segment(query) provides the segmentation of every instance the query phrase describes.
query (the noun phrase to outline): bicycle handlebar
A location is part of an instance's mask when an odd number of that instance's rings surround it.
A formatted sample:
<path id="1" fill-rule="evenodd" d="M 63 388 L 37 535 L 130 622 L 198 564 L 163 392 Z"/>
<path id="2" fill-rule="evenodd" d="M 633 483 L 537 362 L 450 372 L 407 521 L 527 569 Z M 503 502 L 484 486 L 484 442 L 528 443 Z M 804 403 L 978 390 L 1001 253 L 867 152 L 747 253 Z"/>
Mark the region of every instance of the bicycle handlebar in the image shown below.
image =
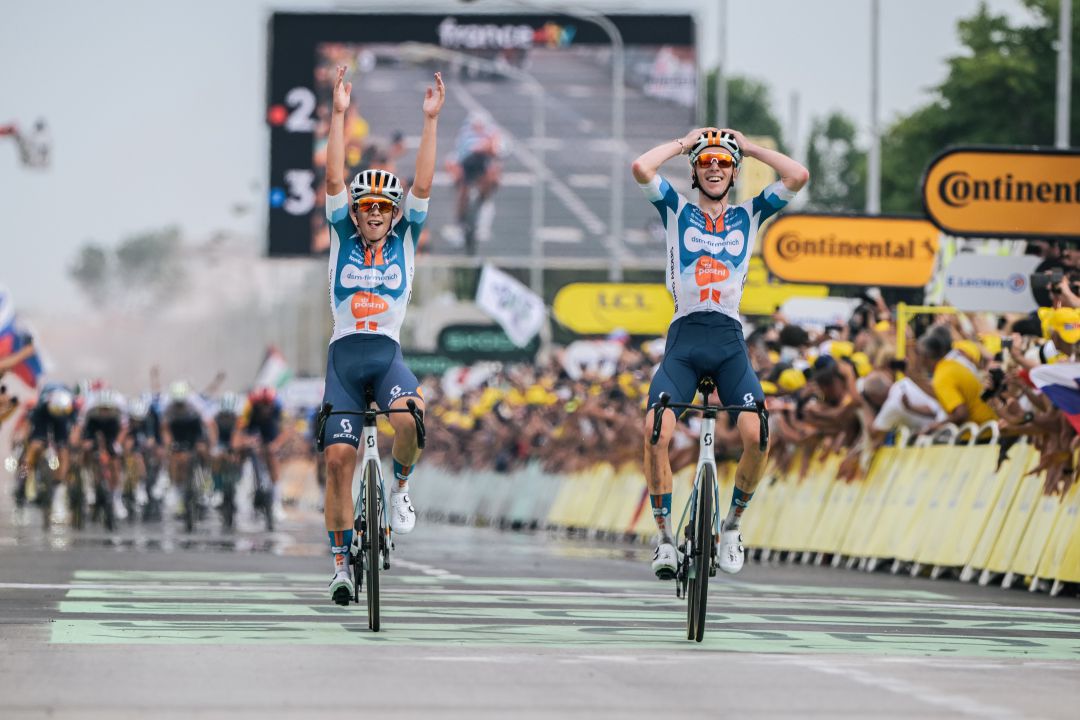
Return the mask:
<path id="1" fill-rule="evenodd" d="M 397 413 L 407 413 L 411 415 L 416 426 L 417 436 L 417 445 L 419 449 L 424 449 L 426 440 L 426 433 L 423 420 L 423 411 L 418 408 L 414 400 L 410 398 L 406 401 L 407 408 L 391 408 L 387 410 L 378 410 L 368 409 L 359 411 L 353 410 L 335 411 L 330 403 L 324 403 L 319 413 L 315 437 L 317 449 L 322 452 L 323 446 L 323 432 L 327 419 L 332 415 L 362 415 L 367 420 L 373 421 L 379 415 L 389 415 Z"/>
<path id="2" fill-rule="evenodd" d="M 661 391 L 657 403 L 650 407 L 654 412 L 653 429 L 650 440 L 650 445 L 656 445 L 659 440 L 663 415 L 664 410 L 677 408 L 714 415 L 723 412 L 735 413 L 746 412 L 755 412 L 759 418 L 759 448 L 763 453 L 767 447 L 769 438 L 768 425 L 768 412 L 763 401 L 756 401 L 753 406 L 730 406 L 698 405 L 683 403 L 671 403 L 669 394 Z"/>

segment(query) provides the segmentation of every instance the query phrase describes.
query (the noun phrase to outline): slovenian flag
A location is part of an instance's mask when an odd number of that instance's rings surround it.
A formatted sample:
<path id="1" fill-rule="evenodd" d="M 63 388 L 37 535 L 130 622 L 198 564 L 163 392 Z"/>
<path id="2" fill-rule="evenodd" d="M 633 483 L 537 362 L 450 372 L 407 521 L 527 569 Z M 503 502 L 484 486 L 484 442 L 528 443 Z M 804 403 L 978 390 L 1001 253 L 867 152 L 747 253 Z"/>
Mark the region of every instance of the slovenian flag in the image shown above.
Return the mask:
<path id="1" fill-rule="evenodd" d="M 20 332 L 16 325 L 14 307 L 10 294 L 6 289 L 0 287 L 0 358 L 6 357 L 22 349 L 27 343 L 24 333 Z M 44 373 L 41 362 L 36 352 L 14 367 L 10 368 L 11 372 L 30 388 L 36 388 L 39 377 Z"/>
<path id="2" fill-rule="evenodd" d="M 1030 370 L 1029 375 L 1031 382 L 1050 399 L 1053 404 L 1064 413 L 1074 428 L 1080 433 L 1080 363 L 1057 363 L 1039 366 Z"/>

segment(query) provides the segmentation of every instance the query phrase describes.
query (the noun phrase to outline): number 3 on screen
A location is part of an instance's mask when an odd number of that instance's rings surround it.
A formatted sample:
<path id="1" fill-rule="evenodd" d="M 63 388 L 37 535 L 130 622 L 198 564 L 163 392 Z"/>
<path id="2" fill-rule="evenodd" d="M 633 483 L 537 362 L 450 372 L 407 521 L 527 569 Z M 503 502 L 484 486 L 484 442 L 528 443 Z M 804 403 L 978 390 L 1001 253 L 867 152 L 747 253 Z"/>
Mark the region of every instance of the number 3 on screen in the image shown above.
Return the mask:
<path id="1" fill-rule="evenodd" d="M 315 171 L 300 169 L 294 169 L 285 171 L 284 178 L 289 193 L 281 206 L 290 215 L 303 215 L 308 213 L 314 208 L 316 197 L 314 189 Z"/>

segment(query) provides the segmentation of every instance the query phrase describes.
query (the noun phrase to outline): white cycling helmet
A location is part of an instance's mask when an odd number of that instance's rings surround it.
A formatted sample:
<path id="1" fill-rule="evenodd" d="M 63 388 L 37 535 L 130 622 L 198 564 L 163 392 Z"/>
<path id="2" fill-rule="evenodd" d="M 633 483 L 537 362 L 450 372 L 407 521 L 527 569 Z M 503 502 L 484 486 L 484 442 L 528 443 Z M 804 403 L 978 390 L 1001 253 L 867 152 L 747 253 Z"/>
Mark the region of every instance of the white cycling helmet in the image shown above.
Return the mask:
<path id="1" fill-rule="evenodd" d="M 146 397 L 137 397 L 132 400 L 129 406 L 128 415 L 135 420 L 143 420 L 149 415 L 150 403 Z"/>
<path id="2" fill-rule="evenodd" d="M 240 395 L 232 392 L 223 393 L 218 405 L 218 411 L 222 413 L 239 414 L 242 406 L 242 399 Z"/>
<path id="3" fill-rule="evenodd" d="M 689 161 L 693 165 L 699 154 L 709 147 L 718 147 L 731 154 L 736 168 L 740 167 L 743 157 L 741 149 L 733 134 L 726 131 L 716 131 L 710 130 L 701 133 L 689 152 Z"/>
<path id="4" fill-rule="evenodd" d="M 357 174 L 350 185 L 350 197 L 353 203 L 365 196 L 375 196 L 389 199 L 395 206 L 399 205 L 404 196 L 404 189 L 397 177 L 388 171 L 375 169 L 370 169 Z"/>
<path id="5" fill-rule="evenodd" d="M 170 386 L 169 391 L 170 400 L 180 403 L 185 402 L 190 398 L 192 390 L 189 384 L 185 381 L 174 381 Z"/>
<path id="6" fill-rule="evenodd" d="M 49 394 L 47 405 L 50 414 L 54 417 L 65 417 L 71 414 L 74 408 L 74 398 L 72 394 L 65 389 L 56 389 Z"/>

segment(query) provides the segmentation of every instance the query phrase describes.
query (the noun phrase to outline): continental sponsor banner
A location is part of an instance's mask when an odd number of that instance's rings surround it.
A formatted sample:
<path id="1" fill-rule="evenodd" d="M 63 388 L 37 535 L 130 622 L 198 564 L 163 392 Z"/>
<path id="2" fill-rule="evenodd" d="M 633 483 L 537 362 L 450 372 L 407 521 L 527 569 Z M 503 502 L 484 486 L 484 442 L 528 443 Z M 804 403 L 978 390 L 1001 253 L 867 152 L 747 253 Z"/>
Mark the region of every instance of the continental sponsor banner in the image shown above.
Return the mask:
<path id="1" fill-rule="evenodd" d="M 939 244 L 940 231 L 927 220 L 903 217 L 807 214 L 787 214 L 779 217 L 768 227 L 763 242 L 763 253 L 766 265 L 773 274 L 787 281 L 847 285 L 915 287 L 925 286 L 932 276 Z"/>
<path id="2" fill-rule="evenodd" d="M 518 347 L 503 329 L 496 325 L 459 324 L 445 326 L 439 333 L 437 341 L 438 354 L 449 359 L 467 363 L 485 360 L 515 362 L 530 361 L 534 359 L 539 347 L 539 338 L 534 336 L 525 347 Z"/>
<path id="3" fill-rule="evenodd" d="M 661 335 L 665 333 L 672 319 L 674 311 L 674 303 L 666 286 L 662 284 L 608 283 L 572 283 L 561 288 L 555 297 L 552 308 L 556 319 L 560 324 L 576 333 L 586 335 L 605 334 L 617 329 L 622 329 L 633 335 Z"/>
<path id="4" fill-rule="evenodd" d="M 932 161 L 923 178 L 923 203 L 929 217 L 943 231 L 951 235 L 985 237 L 1080 237 L 1080 151 L 1044 148 L 962 147 L 948 149 Z"/>
<path id="5" fill-rule="evenodd" d="M 961 253 L 949 264 L 944 277 L 944 292 L 946 301 L 959 310 L 969 312 L 993 312 L 998 313 L 1013 312 L 1028 313 L 1033 312 L 1038 308 L 1031 291 L 1030 277 L 1042 259 L 1034 256 L 1014 256 L 980 255 Z"/>

